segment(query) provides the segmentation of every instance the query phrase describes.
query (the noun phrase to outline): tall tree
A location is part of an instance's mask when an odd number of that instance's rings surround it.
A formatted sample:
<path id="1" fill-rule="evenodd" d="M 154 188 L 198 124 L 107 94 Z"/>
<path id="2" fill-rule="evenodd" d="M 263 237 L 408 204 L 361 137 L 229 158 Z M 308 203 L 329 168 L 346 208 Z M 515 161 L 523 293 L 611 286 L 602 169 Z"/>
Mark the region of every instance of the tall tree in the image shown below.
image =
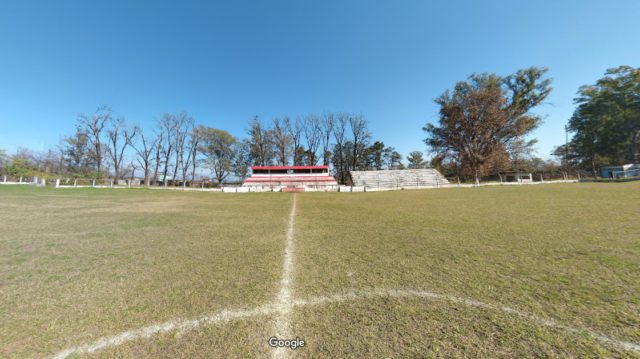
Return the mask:
<path id="1" fill-rule="evenodd" d="M 157 183 L 160 165 L 162 160 L 164 140 L 164 127 L 158 122 L 157 131 L 155 135 L 153 154 L 154 162 L 153 183 Z"/>
<path id="2" fill-rule="evenodd" d="M 302 135 L 304 131 L 304 121 L 303 117 L 299 116 L 296 117 L 295 120 L 291 120 L 288 116 L 285 116 L 284 121 L 290 137 L 292 142 L 292 147 L 293 165 L 296 166 L 302 165 L 303 162 L 301 157 L 305 150 L 302 147 Z"/>
<path id="3" fill-rule="evenodd" d="M 351 139 L 353 142 L 351 158 L 351 169 L 356 170 L 363 167 L 360 164 L 362 164 L 363 157 L 366 156 L 366 148 L 368 141 L 370 138 L 370 133 L 368 129 L 367 122 L 361 114 L 349 116 L 349 127 L 351 131 Z"/>
<path id="4" fill-rule="evenodd" d="M 418 169 L 425 168 L 427 163 L 424 159 L 423 154 L 421 151 L 411 151 L 407 157 L 407 161 L 408 163 L 407 167 L 410 169 Z"/>
<path id="5" fill-rule="evenodd" d="M 143 170 L 144 178 L 143 180 L 147 188 L 150 184 L 150 172 L 153 159 L 153 154 L 156 149 L 156 141 L 159 139 L 156 137 L 151 137 L 145 134 L 139 126 L 136 130 L 138 134 L 138 139 L 137 143 L 131 143 L 137 156 L 137 161 L 142 169 Z M 156 167 L 157 169 L 157 162 Z"/>
<path id="6" fill-rule="evenodd" d="M 206 131 L 206 127 L 199 125 L 194 127 L 191 133 L 190 138 L 189 146 L 191 159 L 191 181 L 194 182 L 195 178 L 196 170 L 198 161 L 197 156 L 199 152 L 199 147 L 204 135 Z"/>
<path id="7" fill-rule="evenodd" d="M 107 153 L 112 162 L 114 170 L 114 179 L 118 180 L 120 177 L 122 165 L 126 148 L 132 143 L 133 138 L 137 132 L 136 126 L 132 129 L 127 126 L 126 121 L 122 116 L 116 119 L 110 119 L 107 131 L 107 137 L 108 141 L 107 146 Z"/>
<path id="8" fill-rule="evenodd" d="M 200 149 L 206 158 L 206 162 L 210 167 L 214 173 L 218 184 L 222 184 L 232 170 L 237 140 L 230 134 L 226 131 L 218 129 L 208 128 L 203 131 Z"/>
<path id="9" fill-rule="evenodd" d="M 265 128 L 256 115 L 250 122 L 248 131 L 250 147 L 250 156 L 254 164 L 262 166 L 270 165 L 274 156 L 273 143 L 272 135 L 268 128 Z"/>
<path id="10" fill-rule="evenodd" d="M 608 164 L 635 163 L 640 162 L 640 69 L 626 66 L 606 70 L 605 76 L 597 81 L 595 85 L 581 87 L 575 100 L 577 107 L 569 122 L 568 128 L 574 135 L 569 146 L 573 151 L 575 158 L 583 167 L 588 168 L 596 175 L 598 166 Z"/>
<path id="11" fill-rule="evenodd" d="M 507 149 L 510 143 L 524 137 L 540 125 L 542 118 L 529 112 L 538 105 L 547 97 L 551 90 L 550 84 L 551 80 L 544 77 L 547 69 L 532 67 L 503 78 L 493 74 L 472 75 L 467 81 L 458 82 L 452 91 L 446 91 L 434 101 L 440 106 L 440 117 L 438 125 L 428 124 L 422 128 L 427 134 L 425 142 L 435 154 L 435 158 L 441 165 L 447 162 L 460 165 L 460 173 L 467 178 L 477 178 L 504 167 L 508 161 Z"/>
<path id="12" fill-rule="evenodd" d="M 106 106 L 101 106 L 91 115 L 79 114 L 77 120 L 77 126 L 86 133 L 90 145 L 89 156 L 91 157 L 97 168 L 97 175 L 100 179 L 103 174 L 102 168 L 103 160 L 103 146 L 102 137 L 105 126 L 112 118 L 112 111 L 110 107 Z"/>
<path id="13" fill-rule="evenodd" d="M 6 150 L 2 149 L 0 149 L 0 174 L 6 165 L 7 166 L 10 161 L 10 158 L 7 153 Z"/>
<path id="14" fill-rule="evenodd" d="M 85 131 L 78 126 L 74 135 L 63 139 L 62 149 L 65 165 L 71 173 L 87 175 L 91 165 L 89 151 L 89 137 Z"/>
<path id="15" fill-rule="evenodd" d="M 240 179 L 244 179 L 247 177 L 249 168 L 251 165 L 251 161 L 250 152 L 251 146 L 250 142 L 246 139 L 243 140 L 236 143 L 234 152 L 235 156 L 232 163 L 232 173 Z"/>
<path id="16" fill-rule="evenodd" d="M 402 162 L 402 155 L 393 147 L 385 147 L 383 155 L 383 159 L 384 165 L 386 169 L 393 170 L 404 169 L 404 166 Z"/>
<path id="17" fill-rule="evenodd" d="M 169 163 L 172 157 L 175 144 L 176 124 L 177 121 L 175 115 L 169 113 L 165 113 L 162 118 L 159 125 L 161 129 L 160 131 L 163 135 L 163 141 L 159 142 L 160 147 L 161 145 L 162 156 L 164 161 L 163 170 L 163 186 L 167 188 L 168 182 L 167 176 L 169 169 Z M 175 178 L 171 179 L 175 181 Z"/>
<path id="18" fill-rule="evenodd" d="M 292 150 L 292 139 L 290 134 L 287 128 L 287 119 L 281 120 L 278 118 L 273 118 L 273 126 L 271 132 L 274 146 L 278 163 L 283 166 L 288 165 L 289 160 Z"/>
<path id="19" fill-rule="evenodd" d="M 306 142 L 306 149 L 307 165 L 313 166 L 317 164 L 317 151 L 322 137 L 322 129 L 319 116 L 313 114 L 305 116 L 304 125 L 304 130 Z"/>
<path id="20" fill-rule="evenodd" d="M 342 184 L 346 183 L 347 168 L 346 167 L 347 163 L 345 153 L 345 143 L 347 140 L 347 127 L 349 116 L 347 113 L 338 113 L 336 122 L 333 128 L 333 134 L 335 143 L 332 160 L 338 181 Z"/>
<path id="21" fill-rule="evenodd" d="M 382 170 L 384 166 L 384 157 L 386 148 L 383 142 L 379 141 L 375 141 L 368 149 L 369 163 L 367 167 L 377 170 Z"/>
<path id="22" fill-rule="evenodd" d="M 323 165 L 328 166 L 330 162 L 331 156 L 330 145 L 331 139 L 333 132 L 333 127 L 335 122 L 334 113 L 325 113 L 321 120 L 322 149 L 321 147 Z"/>
<path id="23" fill-rule="evenodd" d="M 173 175 L 174 185 L 179 169 L 181 170 L 183 186 L 186 186 L 186 177 L 189 167 L 189 162 L 191 157 L 190 153 L 185 156 L 185 154 L 189 140 L 188 138 L 194 126 L 194 119 L 184 112 L 180 112 L 178 115 L 174 116 L 174 129 L 175 133 L 174 137 L 175 159 L 175 163 Z"/>

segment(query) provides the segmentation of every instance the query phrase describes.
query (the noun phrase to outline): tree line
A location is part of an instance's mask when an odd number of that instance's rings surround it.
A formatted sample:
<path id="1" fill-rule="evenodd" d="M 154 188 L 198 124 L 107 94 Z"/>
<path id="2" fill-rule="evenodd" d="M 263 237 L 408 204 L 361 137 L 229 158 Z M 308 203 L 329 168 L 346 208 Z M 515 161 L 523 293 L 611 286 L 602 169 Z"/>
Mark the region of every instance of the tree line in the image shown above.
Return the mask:
<path id="1" fill-rule="evenodd" d="M 131 178 L 138 174 L 146 184 L 159 183 L 165 185 L 186 184 L 211 172 L 216 183 L 222 183 L 232 178 L 240 180 L 247 176 L 249 167 L 255 165 L 329 165 L 339 183 L 348 183 L 350 170 L 404 169 L 403 157 L 395 148 L 373 139 L 364 115 L 345 112 L 278 117 L 266 122 L 256 116 L 249 121 L 245 137 L 237 138 L 224 130 L 199 124 L 187 113 L 166 113 L 152 127 L 144 130 L 139 126 L 131 126 L 124 117 L 115 117 L 110 107 L 100 107 L 90 115 L 80 114 L 76 120 L 75 133 L 64 138 L 60 145 L 43 153 L 36 153 L 20 148 L 11 156 L 0 149 L 0 173 L 12 175 L 49 174 L 89 178 Z M 546 100 L 552 89 L 546 68 L 530 67 L 506 76 L 494 74 L 474 74 L 434 99 L 439 108 L 438 122 L 424 125 L 425 143 L 432 156 L 430 161 L 425 160 L 421 151 L 413 151 L 406 158 L 408 168 L 435 167 L 447 176 L 475 180 L 505 171 L 562 171 L 589 170 L 596 176 L 598 166 L 640 162 L 640 69 L 626 66 L 610 69 L 593 85 L 581 87 L 575 100 L 576 108 L 565 129 L 574 136 L 566 144 L 556 147 L 552 153 L 558 161 L 540 159 L 535 154 L 536 139 L 529 137 L 542 122 L 542 117 L 533 111 Z"/>
<path id="2" fill-rule="evenodd" d="M 600 166 L 625 164 L 630 163 L 640 163 L 640 69 L 627 66 L 621 66 L 607 70 L 604 77 L 598 80 L 595 84 L 582 86 L 578 92 L 578 96 L 574 101 L 577 106 L 572 116 L 568 121 L 567 130 L 573 134 L 572 139 L 567 143 L 556 148 L 554 154 L 568 166 L 578 167 L 590 171 L 595 177 Z"/>
<path id="3" fill-rule="evenodd" d="M 340 183 L 348 182 L 348 170 L 399 169 L 405 168 L 401 154 L 381 141 L 373 141 L 367 122 L 363 115 L 343 112 L 279 117 L 265 122 L 257 116 L 249 120 L 245 138 L 237 138 L 224 130 L 199 124 L 187 113 L 166 113 L 150 128 L 132 125 L 123 117 L 115 115 L 110 107 L 104 106 L 89 114 L 79 114 L 76 120 L 74 133 L 63 138 L 61 144 L 43 153 L 35 153 L 26 149 L 20 149 L 9 159 L 5 152 L 0 152 L 0 171 L 10 175 L 59 175 L 80 178 L 96 179 L 107 178 L 117 179 L 140 177 L 146 185 L 157 184 L 186 186 L 211 174 L 214 181 L 219 184 L 232 179 L 241 180 L 247 176 L 250 166 L 259 165 L 328 165 Z M 427 165 L 420 151 L 414 151 L 407 158 L 409 168 L 419 168 Z"/>
<path id="4" fill-rule="evenodd" d="M 440 106 L 438 123 L 427 123 L 423 128 L 426 134 L 425 143 L 433 155 L 431 164 L 449 176 L 457 176 L 468 179 L 476 179 L 508 170 L 531 172 L 561 170 L 566 172 L 589 171 L 596 177 L 599 166 L 640 163 L 640 69 L 626 66 L 609 69 L 596 84 L 581 87 L 575 100 L 576 108 L 565 129 L 573 136 L 569 142 L 556 148 L 551 152 L 557 161 L 545 161 L 535 156 L 534 147 L 538 140 L 529 138 L 531 134 L 542 122 L 542 117 L 532 111 L 543 103 L 552 90 L 551 79 L 546 76 L 547 68 L 531 67 L 507 76 L 492 74 L 474 74 L 464 81 L 458 82 L 452 90 L 447 90 L 434 101 Z"/>

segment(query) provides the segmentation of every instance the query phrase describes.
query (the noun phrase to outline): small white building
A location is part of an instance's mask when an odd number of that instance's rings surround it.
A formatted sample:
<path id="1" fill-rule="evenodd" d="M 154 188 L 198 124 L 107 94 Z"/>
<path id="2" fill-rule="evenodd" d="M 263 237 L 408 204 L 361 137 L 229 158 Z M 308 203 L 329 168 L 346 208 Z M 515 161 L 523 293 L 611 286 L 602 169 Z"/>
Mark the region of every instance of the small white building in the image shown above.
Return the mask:
<path id="1" fill-rule="evenodd" d="M 514 172 L 503 172 L 499 174 L 502 183 L 503 182 L 533 182 L 533 178 L 532 173 L 520 172 L 512 171 Z"/>
<path id="2" fill-rule="evenodd" d="M 612 178 L 610 179 L 619 178 L 632 177 L 640 175 L 640 164 L 623 164 L 625 165 L 609 166 L 604 166 L 600 168 L 600 176 L 604 178 Z"/>

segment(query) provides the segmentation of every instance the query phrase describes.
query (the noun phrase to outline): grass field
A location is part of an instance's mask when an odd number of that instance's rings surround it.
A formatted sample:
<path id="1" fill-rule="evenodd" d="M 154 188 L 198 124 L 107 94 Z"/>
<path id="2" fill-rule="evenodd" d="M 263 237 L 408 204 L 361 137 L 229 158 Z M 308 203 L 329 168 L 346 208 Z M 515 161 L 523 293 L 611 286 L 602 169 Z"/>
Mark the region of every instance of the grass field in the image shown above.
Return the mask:
<path id="1" fill-rule="evenodd" d="M 367 193 L 233 194 L 139 190 L 59 189 L 3 186 L 0 192 L 0 357 L 12 358 L 65 356 L 76 357 L 331 357 L 640 357 L 640 182 L 468 188 Z M 273 350 L 266 341 L 272 336 L 303 339 L 306 345 L 296 350 Z"/>

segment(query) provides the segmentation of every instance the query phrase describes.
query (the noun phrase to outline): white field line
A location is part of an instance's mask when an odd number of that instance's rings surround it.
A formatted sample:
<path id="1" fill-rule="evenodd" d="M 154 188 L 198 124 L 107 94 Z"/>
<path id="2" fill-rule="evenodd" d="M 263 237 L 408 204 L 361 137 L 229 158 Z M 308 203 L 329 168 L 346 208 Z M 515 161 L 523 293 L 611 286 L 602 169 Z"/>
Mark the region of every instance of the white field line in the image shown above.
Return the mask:
<path id="1" fill-rule="evenodd" d="M 291 312 L 294 306 L 292 284 L 293 278 L 294 256 L 294 232 L 296 209 L 296 195 L 294 192 L 293 197 L 292 204 L 286 236 L 286 242 L 285 246 L 281 281 L 280 288 L 275 304 L 278 313 L 274 325 L 274 336 L 283 339 L 291 339 Z M 288 357 L 289 348 L 279 347 L 272 351 L 272 358 L 284 358 Z"/>
<path id="2" fill-rule="evenodd" d="M 290 305 L 297 307 L 311 306 L 384 297 L 401 298 L 412 298 L 416 297 L 432 300 L 447 301 L 470 307 L 477 307 L 494 311 L 501 312 L 519 317 L 540 325 L 550 327 L 577 334 L 586 333 L 606 346 L 631 352 L 640 353 L 640 344 L 616 339 L 596 332 L 589 329 L 571 327 L 509 307 L 492 305 L 471 299 L 419 290 L 405 289 L 373 289 L 369 290 L 351 291 L 344 293 L 291 301 Z M 52 358 L 61 359 L 75 353 L 91 353 L 109 347 L 117 346 L 133 340 L 149 338 L 157 334 L 174 331 L 182 333 L 207 325 L 222 324 L 232 321 L 263 315 L 281 314 L 281 308 L 276 305 L 264 305 L 253 309 L 245 310 L 241 309 L 231 310 L 223 310 L 191 320 L 174 320 L 129 331 L 110 337 L 104 337 L 92 343 L 82 345 L 59 352 Z M 290 325 L 289 321 L 284 325 Z"/>
<path id="3" fill-rule="evenodd" d="M 589 329 L 572 327 L 561 324 L 551 319 L 547 319 L 512 308 L 505 306 L 498 306 L 481 302 L 471 299 L 419 290 L 387 289 L 374 289 L 363 291 L 351 291 L 347 293 L 316 297 L 306 300 L 298 300 L 294 301 L 295 306 L 319 305 L 370 298 L 383 297 L 402 298 L 419 297 L 434 300 L 447 301 L 470 307 L 476 307 L 505 313 L 519 317 L 543 326 L 560 329 L 564 331 L 576 334 L 586 333 L 601 343 L 613 348 L 640 353 L 640 344 L 636 343 L 623 341 L 595 332 Z"/>
<path id="4" fill-rule="evenodd" d="M 201 316 L 197 318 L 188 320 L 173 320 L 125 332 L 114 336 L 101 338 L 94 342 L 67 349 L 58 353 L 52 357 L 55 359 L 62 359 L 74 353 L 92 353 L 99 350 L 110 347 L 118 346 L 131 341 L 142 339 L 146 339 L 158 334 L 175 331 L 182 333 L 192 330 L 204 325 L 211 324 L 221 324 L 236 320 L 262 315 L 269 315 L 275 313 L 276 309 L 271 305 L 265 305 L 256 308 L 247 310 L 239 309 L 224 309 L 218 312 Z"/>

